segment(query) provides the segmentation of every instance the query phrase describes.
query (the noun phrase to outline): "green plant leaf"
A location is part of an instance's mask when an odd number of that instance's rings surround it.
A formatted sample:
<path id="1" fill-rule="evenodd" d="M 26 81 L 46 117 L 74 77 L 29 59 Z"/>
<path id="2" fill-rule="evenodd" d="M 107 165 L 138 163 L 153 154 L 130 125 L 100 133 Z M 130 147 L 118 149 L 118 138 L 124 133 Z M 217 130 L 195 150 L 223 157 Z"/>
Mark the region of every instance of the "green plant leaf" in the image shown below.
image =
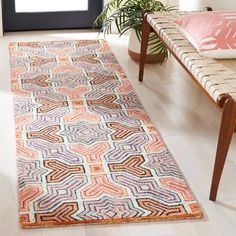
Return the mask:
<path id="1" fill-rule="evenodd" d="M 143 15 L 146 12 L 153 12 L 172 11 L 177 9 L 176 6 L 166 6 L 161 2 L 157 0 L 110 0 L 105 6 L 101 14 L 97 18 L 94 23 L 94 28 L 101 28 L 100 32 L 102 32 L 105 34 L 111 34 L 112 25 L 114 24 L 118 31 L 120 35 L 124 34 L 131 29 L 134 29 L 138 38 L 141 42 L 142 33 L 141 31 L 142 27 Z M 169 54 L 167 49 L 154 33 L 149 38 L 149 43 L 150 49 L 152 53 L 160 52 L 165 54 L 165 58 L 167 59 Z"/>

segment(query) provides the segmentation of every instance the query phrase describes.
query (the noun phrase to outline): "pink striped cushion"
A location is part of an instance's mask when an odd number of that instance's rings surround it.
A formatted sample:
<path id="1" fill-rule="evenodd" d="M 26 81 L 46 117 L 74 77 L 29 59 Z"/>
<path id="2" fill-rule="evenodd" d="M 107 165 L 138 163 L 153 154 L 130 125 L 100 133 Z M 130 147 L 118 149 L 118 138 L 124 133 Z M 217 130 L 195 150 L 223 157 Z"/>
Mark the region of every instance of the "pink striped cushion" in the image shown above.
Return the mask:
<path id="1" fill-rule="evenodd" d="M 178 29 L 182 32 L 198 51 L 201 55 L 209 57 L 218 58 L 236 58 L 236 12 L 201 12 L 197 13 L 191 13 L 180 18 L 175 21 Z"/>

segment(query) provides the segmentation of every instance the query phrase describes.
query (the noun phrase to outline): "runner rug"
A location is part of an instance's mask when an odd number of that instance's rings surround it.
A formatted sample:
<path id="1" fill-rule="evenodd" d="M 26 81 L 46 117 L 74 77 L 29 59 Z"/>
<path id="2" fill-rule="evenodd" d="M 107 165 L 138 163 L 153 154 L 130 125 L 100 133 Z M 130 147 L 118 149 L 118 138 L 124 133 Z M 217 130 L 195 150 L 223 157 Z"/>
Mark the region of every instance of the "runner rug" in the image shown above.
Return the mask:
<path id="1" fill-rule="evenodd" d="M 202 217 L 202 211 L 188 186 L 174 160 L 163 143 L 156 129 L 153 125 L 106 41 L 88 40 L 81 41 L 23 42 L 10 44 L 12 87 L 14 102 L 16 130 L 16 141 L 18 166 L 19 200 L 19 213 L 21 226 L 25 228 L 90 223 L 115 223 L 137 221 L 184 219 Z"/>

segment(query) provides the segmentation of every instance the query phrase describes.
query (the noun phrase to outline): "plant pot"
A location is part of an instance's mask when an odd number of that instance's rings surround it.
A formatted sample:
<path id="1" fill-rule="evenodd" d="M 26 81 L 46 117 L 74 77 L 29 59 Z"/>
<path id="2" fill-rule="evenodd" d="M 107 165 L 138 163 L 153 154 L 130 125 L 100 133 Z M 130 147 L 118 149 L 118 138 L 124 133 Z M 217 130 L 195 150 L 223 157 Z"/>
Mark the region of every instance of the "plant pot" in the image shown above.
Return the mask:
<path id="1" fill-rule="evenodd" d="M 135 61 L 140 61 L 140 55 L 141 43 L 137 37 L 136 33 L 134 29 L 133 28 L 130 32 L 128 48 L 128 53 L 132 60 L 133 59 Z M 146 59 L 146 63 L 150 63 L 148 64 L 155 63 L 160 63 L 164 61 L 165 59 L 165 53 L 158 53 L 160 52 L 153 53 L 151 52 L 150 47 L 148 47 L 147 52 Z M 150 36 L 153 34 L 155 33 L 151 33 Z"/>

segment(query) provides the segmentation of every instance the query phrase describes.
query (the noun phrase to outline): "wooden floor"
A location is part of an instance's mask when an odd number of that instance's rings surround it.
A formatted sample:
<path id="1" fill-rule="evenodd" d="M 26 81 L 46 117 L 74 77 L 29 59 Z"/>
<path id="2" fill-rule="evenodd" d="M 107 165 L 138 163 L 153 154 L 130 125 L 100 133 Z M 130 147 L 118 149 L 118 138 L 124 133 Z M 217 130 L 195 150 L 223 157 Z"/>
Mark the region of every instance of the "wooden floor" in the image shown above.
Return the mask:
<path id="1" fill-rule="evenodd" d="M 0 38 L 0 136 L 0 236 L 7 236 L 19 235 L 24 236 L 121 236 L 140 236 L 144 235 L 153 236 L 229 236 L 236 236 L 236 134 L 233 140 L 221 182 L 217 202 L 210 202 L 208 198 L 213 165 L 220 119 L 220 113 L 210 101 L 205 97 L 197 86 L 188 76 L 173 58 L 162 65 L 150 65 L 146 66 L 144 81 L 141 85 L 137 80 L 138 70 L 138 64 L 130 60 L 127 54 L 127 37 L 119 38 L 112 36 L 107 38 L 117 58 L 137 92 L 143 104 L 173 155 L 202 206 L 205 216 L 203 220 L 187 220 L 144 223 L 135 223 L 115 225 L 99 225 L 77 226 L 61 228 L 24 230 L 20 229 L 18 225 L 17 185 L 13 111 L 12 100 L 10 89 L 10 79 L 8 49 L 9 42 L 18 41 L 62 40 L 77 39 L 89 39 L 96 38 L 98 34 L 84 31 L 48 31 L 42 32 L 9 33 L 4 38 Z"/>

